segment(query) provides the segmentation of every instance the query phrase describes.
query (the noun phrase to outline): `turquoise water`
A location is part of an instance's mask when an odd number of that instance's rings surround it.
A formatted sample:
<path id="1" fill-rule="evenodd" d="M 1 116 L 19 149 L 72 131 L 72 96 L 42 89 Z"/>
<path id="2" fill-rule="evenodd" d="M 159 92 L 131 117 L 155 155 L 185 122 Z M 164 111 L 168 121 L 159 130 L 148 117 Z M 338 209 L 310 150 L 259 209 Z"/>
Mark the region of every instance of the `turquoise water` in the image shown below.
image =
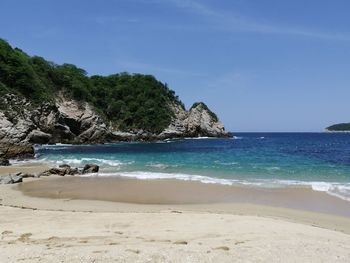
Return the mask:
<path id="1" fill-rule="evenodd" d="M 350 199 L 350 134 L 308 133 L 238 133 L 234 138 L 224 139 L 211 139 L 207 138 L 172 140 L 149 143 L 117 143 L 113 144 L 76 146 L 68 145 L 51 145 L 37 146 L 36 151 L 38 161 L 59 164 L 66 163 L 77 166 L 87 163 L 97 163 L 102 167 L 98 176 L 113 176 L 117 175 L 135 177 L 142 179 L 171 178 L 186 180 L 197 180 L 207 183 L 240 184 L 261 187 L 307 186 L 318 191 L 324 191 L 344 199 Z"/>

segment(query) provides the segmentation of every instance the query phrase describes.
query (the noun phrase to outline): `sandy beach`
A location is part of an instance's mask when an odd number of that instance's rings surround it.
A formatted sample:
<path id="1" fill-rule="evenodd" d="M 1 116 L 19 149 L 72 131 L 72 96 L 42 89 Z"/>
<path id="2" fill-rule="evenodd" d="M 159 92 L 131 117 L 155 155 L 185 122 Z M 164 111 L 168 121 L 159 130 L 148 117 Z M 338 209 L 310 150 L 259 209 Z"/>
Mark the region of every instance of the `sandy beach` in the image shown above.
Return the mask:
<path id="1" fill-rule="evenodd" d="M 298 192 L 290 191 L 283 200 L 279 192 L 264 192 L 265 196 L 259 204 L 256 200 L 263 196 L 261 192 L 234 189 L 217 185 L 163 180 L 146 181 L 127 179 L 116 179 L 102 180 L 96 184 L 96 178 L 54 177 L 39 179 L 26 179 L 22 185 L 0 185 L 0 262 L 347 262 L 350 257 L 350 217 L 339 212 L 348 208 L 346 202 L 326 194 L 303 189 Z M 312 202 L 292 207 L 301 200 L 296 198 L 312 195 L 326 205 L 312 209 Z M 183 189 L 182 199 L 177 198 L 179 189 Z M 191 190 L 191 194 L 183 195 Z M 92 192 L 96 198 L 91 197 Z"/>

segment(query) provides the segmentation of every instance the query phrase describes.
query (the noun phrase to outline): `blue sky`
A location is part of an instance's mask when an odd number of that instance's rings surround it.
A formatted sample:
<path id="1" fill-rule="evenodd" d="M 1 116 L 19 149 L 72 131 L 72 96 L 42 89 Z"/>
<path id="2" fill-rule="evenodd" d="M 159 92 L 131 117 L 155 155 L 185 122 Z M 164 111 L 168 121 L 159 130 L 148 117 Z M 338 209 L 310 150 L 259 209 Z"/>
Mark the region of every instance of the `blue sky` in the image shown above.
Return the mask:
<path id="1" fill-rule="evenodd" d="M 235 131 L 322 131 L 324 127 L 337 122 L 350 122 L 350 0 L 234 0 L 228 1 L 210 0 L 73 0 L 1 0 L 0 37 L 19 47 L 31 55 L 39 55 L 57 63 L 73 63 L 85 69 L 90 75 L 97 74 L 105 75 L 123 71 L 152 74 L 175 90 L 188 108 L 196 101 L 203 101 L 218 114 L 228 130 Z"/>

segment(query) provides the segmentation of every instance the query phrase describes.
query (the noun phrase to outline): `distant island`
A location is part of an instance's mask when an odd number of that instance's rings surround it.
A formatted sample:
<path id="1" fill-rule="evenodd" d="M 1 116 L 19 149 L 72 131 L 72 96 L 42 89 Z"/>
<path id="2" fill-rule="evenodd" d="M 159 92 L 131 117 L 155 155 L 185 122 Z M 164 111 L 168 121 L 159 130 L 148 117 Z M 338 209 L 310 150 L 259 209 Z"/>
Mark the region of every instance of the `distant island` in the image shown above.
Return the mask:
<path id="1" fill-rule="evenodd" d="M 33 156 L 32 144 L 48 144 L 59 143 L 84 144 L 139 140 L 146 141 L 173 138 L 208 136 L 209 137 L 224 137 L 229 136 L 216 114 L 209 109 L 205 103 L 201 102 L 194 103 L 190 109 L 186 110 L 184 105 L 174 91 L 151 75 L 120 73 L 107 76 L 94 75 L 89 77 L 86 71 L 72 64 L 66 64 L 58 65 L 38 56 L 30 56 L 18 48 L 13 48 L 7 41 L 0 39 L 0 155 L 8 158 L 22 156 Z"/>
<path id="2" fill-rule="evenodd" d="M 350 132 L 350 123 L 339 123 L 341 124 L 336 124 L 328 127 L 327 126 L 326 131 L 331 132 Z"/>

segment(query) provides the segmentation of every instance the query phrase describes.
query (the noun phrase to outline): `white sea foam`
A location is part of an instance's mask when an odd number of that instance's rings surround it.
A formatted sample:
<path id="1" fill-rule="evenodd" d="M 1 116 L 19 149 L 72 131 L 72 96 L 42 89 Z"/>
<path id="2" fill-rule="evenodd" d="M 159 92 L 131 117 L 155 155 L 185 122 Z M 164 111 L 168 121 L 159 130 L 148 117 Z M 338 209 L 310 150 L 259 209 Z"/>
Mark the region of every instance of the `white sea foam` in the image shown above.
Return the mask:
<path id="1" fill-rule="evenodd" d="M 169 167 L 168 165 L 160 163 L 152 163 L 148 164 L 145 166 L 150 167 L 162 169 L 165 169 Z"/>
<path id="2" fill-rule="evenodd" d="M 186 137 L 183 139 L 188 140 L 194 140 L 209 139 L 215 139 L 215 137 L 211 137 L 203 136 L 201 137 Z"/>
<path id="3" fill-rule="evenodd" d="M 44 163 L 57 165 L 66 164 L 74 166 L 77 166 L 82 165 L 88 163 L 96 163 L 96 164 L 108 167 L 112 167 L 119 170 L 120 166 L 130 165 L 134 163 L 134 161 L 128 161 L 124 162 L 117 160 L 104 159 L 94 158 L 89 158 L 83 157 L 85 158 L 67 158 L 55 160 L 56 159 L 42 158 L 35 159 L 16 161 L 18 160 L 11 160 L 11 164 L 40 163 Z"/>
<path id="4" fill-rule="evenodd" d="M 163 169 L 172 168 L 170 167 L 175 168 L 179 166 L 180 165 L 173 165 L 175 164 L 169 165 L 171 164 L 155 163 L 151 162 L 151 163 L 146 164 L 146 167 L 150 167 L 159 169 Z"/>
<path id="5" fill-rule="evenodd" d="M 220 165 L 229 166 L 233 166 L 238 164 L 238 162 L 221 162 L 220 160 L 217 160 L 213 162 Z"/>
<path id="6" fill-rule="evenodd" d="M 274 166 L 272 167 L 267 167 L 266 170 L 271 171 L 277 171 L 281 169 L 280 167 Z"/>
<path id="7" fill-rule="evenodd" d="M 234 181 L 235 180 L 229 180 L 225 179 L 215 178 L 199 175 L 195 175 L 178 173 L 171 173 L 151 172 L 139 171 L 136 171 L 132 172 L 121 172 L 103 173 L 99 173 L 98 176 L 106 176 L 110 177 L 114 176 L 118 176 L 134 178 L 145 180 L 166 179 L 173 179 L 189 181 L 199 181 L 203 183 L 210 183 L 217 184 L 232 185 Z M 96 176 L 96 174 L 91 174 L 92 176 Z"/>
<path id="8" fill-rule="evenodd" d="M 311 183 L 311 186 L 314 191 L 322 191 L 326 192 L 330 190 L 332 188 L 332 184 L 324 182 L 315 182 Z"/>

